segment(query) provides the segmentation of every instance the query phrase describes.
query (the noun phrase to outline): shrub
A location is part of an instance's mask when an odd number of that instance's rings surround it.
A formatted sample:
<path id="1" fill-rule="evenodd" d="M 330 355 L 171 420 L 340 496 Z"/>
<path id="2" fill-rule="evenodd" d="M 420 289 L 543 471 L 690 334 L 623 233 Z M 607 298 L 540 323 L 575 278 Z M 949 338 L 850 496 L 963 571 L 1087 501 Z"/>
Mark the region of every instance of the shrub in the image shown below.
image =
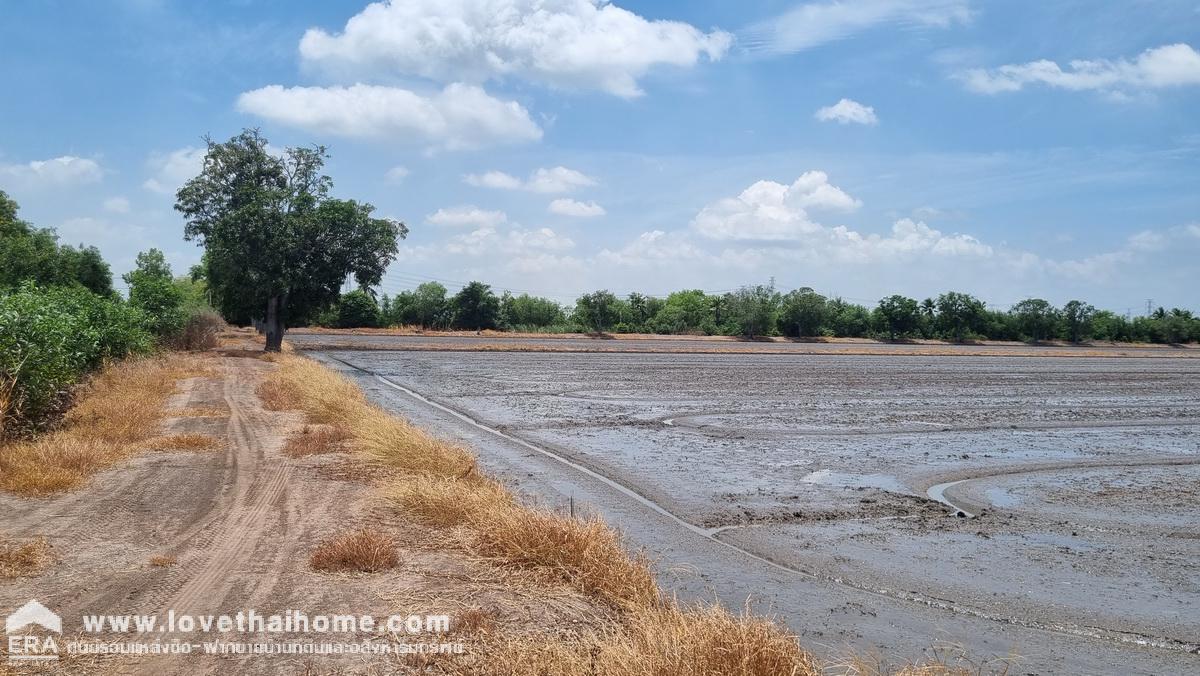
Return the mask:
<path id="1" fill-rule="evenodd" d="M 337 304 L 337 316 L 336 323 L 338 328 L 356 328 L 365 327 L 372 328 L 380 325 L 380 311 L 374 300 L 365 291 L 358 289 L 342 295 Z"/>
<path id="2" fill-rule="evenodd" d="M 211 309 L 205 309 L 192 312 L 172 342 L 175 349 L 192 351 L 210 349 L 219 346 L 218 334 L 228 326 L 222 317 Z"/>
<path id="3" fill-rule="evenodd" d="M 98 296 L 81 287 L 41 288 L 26 282 L 14 292 L 0 296 L 0 436 L 12 433 L 15 428 L 36 428 L 42 425 L 61 401 L 66 389 L 106 361 L 149 351 L 153 339 L 146 329 L 142 313 L 117 300 Z"/>

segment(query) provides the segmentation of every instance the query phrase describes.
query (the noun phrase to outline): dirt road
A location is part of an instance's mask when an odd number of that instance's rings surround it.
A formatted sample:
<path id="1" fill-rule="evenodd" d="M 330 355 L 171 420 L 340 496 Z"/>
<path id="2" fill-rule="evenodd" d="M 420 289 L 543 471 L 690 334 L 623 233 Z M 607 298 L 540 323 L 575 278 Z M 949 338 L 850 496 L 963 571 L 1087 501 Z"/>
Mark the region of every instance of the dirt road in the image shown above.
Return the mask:
<path id="1" fill-rule="evenodd" d="M 308 614 L 400 615 L 453 612 L 483 604 L 498 614 L 514 613 L 528 624 L 537 620 L 568 623 L 592 612 L 590 603 L 563 589 L 549 589 L 544 603 L 511 598 L 502 572 L 453 551 L 438 550 L 426 531 L 400 520 L 367 485 L 373 470 L 341 452 L 292 459 L 281 453 L 282 444 L 304 424 L 299 413 L 266 411 L 255 391 L 270 363 L 250 358 L 214 358 L 219 377 L 185 380 L 170 406 L 181 416 L 166 420 L 166 431 L 209 434 L 221 441 L 220 449 L 191 453 L 152 451 L 95 476 L 83 490 L 39 500 L 0 494 L 0 536 L 12 542 L 42 536 L 50 541 L 58 561 L 35 577 L 0 581 L 0 607 L 5 615 L 33 598 L 62 616 L 63 640 L 96 638 L 191 646 L 191 654 L 148 657 L 65 657 L 53 666 L 67 673 L 296 673 L 300 671 L 362 673 L 407 671 L 412 658 L 399 655 L 318 657 L 304 656 L 204 655 L 213 642 L 279 642 L 293 637 L 258 631 L 223 633 L 162 631 L 169 613 L 199 617 L 253 611 L 263 616 L 295 610 Z M 309 569 L 309 552 L 323 539 L 369 524 L 394 534 L 401 542 L 401 567 L 383 574 L 328 575 Z M 83 615 L 156 615 L 155 631 L 83 633 Z M 319 640 L 394 645 L 417 638 L 359 631 L 322 634 Z"/>

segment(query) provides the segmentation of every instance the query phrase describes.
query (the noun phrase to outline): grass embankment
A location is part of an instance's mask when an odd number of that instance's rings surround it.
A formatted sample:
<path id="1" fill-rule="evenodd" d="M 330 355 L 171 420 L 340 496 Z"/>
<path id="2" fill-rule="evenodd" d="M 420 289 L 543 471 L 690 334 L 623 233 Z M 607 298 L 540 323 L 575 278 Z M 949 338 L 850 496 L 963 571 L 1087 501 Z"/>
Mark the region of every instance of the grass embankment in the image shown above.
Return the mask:
<path id="1" fill-rule="evenodd" d="M 170 353 L 162 356 L 134 359 L 107 366 L 81 388 L 76 401 L 57 428 L 30 440 L 13 440 L 0 444 L 0 489 L 27 496 L 47 495 L 79 487 L 92 475 L 142 450 L 193 450 L 212 446 L 215 440 L 203 435 L 159 435 L 158 423 L 166 414 L 164 407 L 180 379 L 206 374 L 201 356 Z"/>
<path id="2" fill-rule="evenodd" d="M 535 673 L 550 676 L 633 676 L 770 675 L 807 676 L 832 672 L 800 646 L 797 637 L 780 624 L 747 614 L 734 614 L 719 606 L 682 606 L 659 590 L 646 557 L 628 554 L 619 535 L 596 517 L 581 519 L 522 505 L 503 485 L 477 471 L 475 457 L 468 449 L 439 439 L 373 405 L 353 382 L 307 358 L 284 355 L 274 358 L 278 366 L 261 385 L 260 393 L 268 408 L 304 410 L 311 422 L 330 427 L 353 448 L 392 470 L 381 494 L 412 516 L 434 527 L 454 528 L 467 534 L 466 547 L 499 563 L 550 573 L 615 610 L 619 622 L 569 637 L 542 635 L 505 638 L 488 645 L 486 662 L 463 667 L 466 671 L 500 676 Z M 939 665 L 905 669 L 906 674 L 951 674 L 966 673 Z M 832 671 L 851 674 L 880 673 L 880 669 L 845 665 Z"/>

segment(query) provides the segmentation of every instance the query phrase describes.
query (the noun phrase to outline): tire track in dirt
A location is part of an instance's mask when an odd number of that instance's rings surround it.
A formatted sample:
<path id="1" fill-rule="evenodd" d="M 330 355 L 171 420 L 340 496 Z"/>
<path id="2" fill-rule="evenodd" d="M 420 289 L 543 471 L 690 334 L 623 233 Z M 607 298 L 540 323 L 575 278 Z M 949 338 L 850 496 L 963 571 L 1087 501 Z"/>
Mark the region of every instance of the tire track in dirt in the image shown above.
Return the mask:
<path id="1" fill-rule="evenodd" d="M 197 569 L 165 606 L 180 612 L 217 607 L 229 592 L 228 578 L 233 571 L 246 564 L 254 554 L 254 545 L 263 535 L 272 513 L 285 511 L 282 503 L 287 499 L 285 490 L 292 465 L 288 458 L 280 457 L 267 464 L 263 441 L 272 431 L 256 410 L 256 394 L 248 388 L 243 379 L 225 378 L 225 401 L 229 407 L 228 438 L 237 468 L 232 497 L 228 509 L 204 525 L 205 535 L 200 538 L 206 546 L 196 547 L 200 542 L 188 543 L 190 550 L 204 558 Z"/>

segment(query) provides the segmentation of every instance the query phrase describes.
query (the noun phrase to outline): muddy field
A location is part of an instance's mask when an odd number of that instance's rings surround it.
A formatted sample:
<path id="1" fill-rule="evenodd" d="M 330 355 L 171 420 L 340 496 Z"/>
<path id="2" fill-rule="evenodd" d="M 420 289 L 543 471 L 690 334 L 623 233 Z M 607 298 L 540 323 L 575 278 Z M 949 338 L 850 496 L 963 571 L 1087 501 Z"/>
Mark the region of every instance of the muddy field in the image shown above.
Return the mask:
<path id="1" fill-rule="evenodd" d="M 754 604 L 781 615 L 818 651 L 833 656 L 846 649 L 918 658 L 936 646 L 959 646 L 978 659 L 1015 656 L 1012 673 L 1184 673 L 1200 668 L 1200 363 L 1190 359 L 879 356 L 766 354 L 598 354 L 371 350 L 318 353 L 358 380 L 379 402 L 431 428 L 474 444 L 489 466 L 536 500 L 601 512 L 659 561 L 664 584 L 684 596 Z"/>

